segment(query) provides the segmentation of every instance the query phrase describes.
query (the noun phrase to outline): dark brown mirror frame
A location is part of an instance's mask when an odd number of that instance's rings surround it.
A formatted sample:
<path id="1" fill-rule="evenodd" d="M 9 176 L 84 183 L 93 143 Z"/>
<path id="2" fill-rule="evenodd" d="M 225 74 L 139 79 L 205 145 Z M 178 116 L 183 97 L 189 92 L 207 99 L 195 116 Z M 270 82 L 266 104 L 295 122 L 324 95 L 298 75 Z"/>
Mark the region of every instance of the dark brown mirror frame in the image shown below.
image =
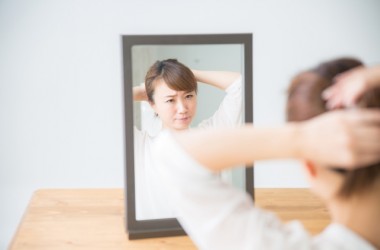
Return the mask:
<path id="1" fill-rule="evenodd" d="M 125 204 L 126 228 L 129 239 L 138 239 L 156 237 L 184 235 L 186 234 L 179 223 L 175 218 L 147 220 L 136 220 L 135 201 L 134 159 L 133 108 L 133 101 L 132 90 L 133 86 L 132 77 L 132 47 L 138 45 L 188 45 L 233 44 L 239 44 L 244 46 L 244 77 L 245 123 L 253 123 L 253 83 L 252 42 L 252 34 L 200 34 L 198 35 L 122 35 L 122 42 L 123 62 L 124 84 L 124 90 L 125 150 Z M 246 191 L 254 198 L 254 194 L 253 190 L 254 186 L 253 169 L 251 166 L 247 166 L 245 173 L 245 181 Z"/>

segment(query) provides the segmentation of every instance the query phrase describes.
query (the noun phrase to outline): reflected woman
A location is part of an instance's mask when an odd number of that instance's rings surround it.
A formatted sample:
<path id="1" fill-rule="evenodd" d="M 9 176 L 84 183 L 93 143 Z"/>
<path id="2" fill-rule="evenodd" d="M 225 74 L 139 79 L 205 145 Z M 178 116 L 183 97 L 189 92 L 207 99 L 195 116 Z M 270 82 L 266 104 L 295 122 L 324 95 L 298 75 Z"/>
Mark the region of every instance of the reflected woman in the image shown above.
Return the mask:
<path id="1" fill-rule="evenodd" d="M 212 127 L 233 127 L 242 124 L 242 79 L 241 74 L 236 72 L 191 70 L 181 63 L 174 59 L 166 59 L 168 60 L 158 61 L 151 66 L 146 75 L 145 84 L 134 88 L 133 93 L 134 101 L 147 101 L 153 109 L 156 115 L 162 122 L 162 130 L 170 130 L 179 131 L 189 129 L 192 121 L 196 114 L 197 108 L 197 82 L 205 83 L 225 91 L 226 95 L 216 111 L 211 117 L 201 122 L 197 127 L 203 128 Z M 155 167 L 155 161 L 152 156 L 152 149 L 156 136 L 152 136 L 146 131 L 142 131 L 135 128 L 135 162 L 136 216 L 137 220 L 164 218 L 170 218 L 174 217 L 172 210 L 161 188 L 162 184 L 157 177 L 157 173 Z"/>

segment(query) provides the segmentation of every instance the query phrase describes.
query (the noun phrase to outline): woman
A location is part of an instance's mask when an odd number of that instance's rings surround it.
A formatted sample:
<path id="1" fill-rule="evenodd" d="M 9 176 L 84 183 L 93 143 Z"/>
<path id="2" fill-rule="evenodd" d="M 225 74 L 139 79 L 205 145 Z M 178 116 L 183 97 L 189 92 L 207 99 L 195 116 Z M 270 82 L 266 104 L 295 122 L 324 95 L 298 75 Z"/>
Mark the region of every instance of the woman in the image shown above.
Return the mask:
<path id="1" fill-rule="evenodd" d="M 330 111 L 323 115 L 325 103 L 321 99 L 322 91 L 333 84 L 334 76 L 360 64 L 356 61 L 343 59 L 325 63 L 313 69 L 296 76 L 291 86 L 288 101 L 288 117 L 299 121 L 276 128 L 254 128 L 250 126 L 236 129 L 222 129 L 206 131 L 194 131 L 183 133 L 164 133 L 157 142 L 155 153 L 160 160 L 158 168 L 164 181 L 167 185 L 167 192 L 178 213 L 178 219 L 188 234 L 200 249 L 373 249 L 380 248 L 380 241 L 378 235 L 380 231 L 380 114 L 379 110 Z M 249 196 L 216 178 L 213 171 L 228 168 L 240 163 L 247 163 L 255 160 L 288 157 L 307 159 L 305 166 L 312 189 L 326 204 L 334 222 L 321 234 L 313 239 L 298 221 L 284 224 L 274 215 L 255 207 Z M 364 96 L 360 103 L 366 107 L 374 104 L 380 109 L 380 91 L 369 97 Z M 207 147 L 201 147 L 207 143 Z"/>
<path id="2" fill-rule="evenodd" d="M 242 123 L 242 78 L 240 74 L 235 72 L 205 71 L 191 70 L 181 63 L 174 59 L 167 59 L 169 60 L 158 61 L 151 66 L 146 75 L 145 84 L 133 89 L 134 101 L 147 101 L 155 112 L 157 117 L 162 121 L 163 130 L 181 131 L 182 130 L 188 130 L 197 110 L 197 81 L 205 83 L 225 91 L 226 95 L 223 100 L 218 109 L 211 117 L 201 122 L 198 126 L 203 128 L 225 126 L 235 126 Z M 152 149 L 156 136 L 151 136 L 145 131 L 141 131 L 135 128 L 135 159 L 136 201 L 136 215 L 137 219 L 154 219 L 166 217 L 174 217 L 172 210 L 161 188 L 162 184 L 157 176 L 155 165 L 155 160 L 152 156 Z"/>

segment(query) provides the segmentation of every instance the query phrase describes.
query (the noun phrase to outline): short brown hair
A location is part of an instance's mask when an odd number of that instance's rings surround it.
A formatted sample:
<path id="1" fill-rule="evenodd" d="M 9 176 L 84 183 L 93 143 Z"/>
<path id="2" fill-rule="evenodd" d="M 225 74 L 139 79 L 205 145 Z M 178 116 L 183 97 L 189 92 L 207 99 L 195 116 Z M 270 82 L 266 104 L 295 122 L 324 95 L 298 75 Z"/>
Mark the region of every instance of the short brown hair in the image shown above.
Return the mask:
<path id="1" fill-rule="evenodd" d="M 334 77 L 339 74 L 359 66 L 363 65 L 359 60 L 351 58 L 341 58 L 322 63 L 316 67 L 296 75 L 291 82 L 288 92 L 287 109 L 287 121 L 301 121 L 306 120 L 328 111 L 325 106 L 325 102 L 321 97 L 323 90 L 334 84 Z M 349 171 L 339 169 L 339 166 L 333 166 L 341 173 L 345 175 L 344 183 L 337 194 L 341 197 L 348 197 L 355 193 L 365 191 L 374 184 L 376 180 L 380 178 L 380 163 L 366 167 Z M 357 106 L 364 108 L 380 108 L 380 88 L 376 88 L 365 93 L 358 102 Z"/>
<path id="2" fill-rule="evenodd" d="M 155 84 L 157 80 L 164 80 L 168 87 L 174 90 L 179 91 L 184 91 L 189 92 L 193 91 L 197 92 L 197 82 L 195 77 L 192 71 L 187 67 L 175 59 L 169 59 L 161 61 L 157 61 L 151 66 L 146 75 L 145 80 L 145 86 L 148 98 L 150 102 L 154 103 L 153 95 L 154 97 Z"/>

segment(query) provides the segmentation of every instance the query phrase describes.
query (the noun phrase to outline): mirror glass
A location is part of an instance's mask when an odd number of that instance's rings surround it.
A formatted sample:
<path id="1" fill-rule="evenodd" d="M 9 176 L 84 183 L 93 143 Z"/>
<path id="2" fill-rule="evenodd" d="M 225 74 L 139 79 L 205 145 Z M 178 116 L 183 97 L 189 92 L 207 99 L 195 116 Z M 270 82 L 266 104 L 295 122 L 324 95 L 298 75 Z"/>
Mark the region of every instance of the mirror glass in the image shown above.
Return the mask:
<path id="1" fill-rule="evenodd" d="M 135 182 L 135 198 L 136 220 L 149 220 L 175 217 L 169 202 L 162 187 L 163 185 L 158 177 L 154 167 L 154 159 L 150 156 L 149 141 L 154 142 L 154 138 L 163 130 L 162 120 L 157 116 L 149 103 L 145 101 L 134 101 L 133 106 L 133 114 L 135 155 L 134 156 L 135 162 L 134 166 Z M 147 71 L 157 60 L 176 59 L 190 69 L 206 71 L 226 71 L 239 72 L 241 75 L 241 86 L 244 82 L 244 46 L 240 44 L 198 44 L 196 45 L 138 45 L 132 46 L 132 77 L 133 87 L 139 86 L 144 82 Z M 226 96 L 226 92 L 222 90 L 205 83 L 198 82 L 197 105 L 196 114 L 191 122 L 190 129 L 195 128 L 203 121 L 213 116 L 216 112 Z M 227 182 L 231 183 L 239 189 L 245 190 L 245 166 L 241 166 L 236 168 L 219 173 L 220 177 Z M 239 126 L 244 122 L 244 87 L 241 87 L 239 94 L 242 100 L 240 111 L 243 118 L 234 125 Z"/>
<path id="2" fill-rule="evenodd" d="M 239 126 L 246 122 L 252 122 L 253 113 L 252 92 L 252 34 L 224 34 L 220 35 L 169 35 L 123 36 L 124 95 L 125 107 L 126 165 L 126 224 L 130 239 L 178 235 L 185 234 L 179 224 L 167 198 L 164 189 L 154 165 L 155 160 L 150 153 L 155 138 L 163 131 L 163 125 L 161 120 L 154 111 L 149 102 L 133 100 L 133 92 L 136 87 L 143 86 L 148 69 L 157 61 L 169 59 L 175 59 L 192 70 L 225 72 L 238 72 L 242 77 L 237 77 L 226 91 L 202 82 L 198 82 L 197 103 L 196 113 L 191 122 L 189 129 L 197 129 L 198 126 L 203 127 L 205 121 L 223 109 L 226 97 L 234 93 L 239 101 L 234 110 L 235 114 L 241 112 L 232 126 Z M 225 181 L 240 189 L 246 190 L 253 198 L 253 170 L 244 166 L 238 166 L 232 170 L 221 171 L 218 175 Z M 209 128 L 223 124 L 213 123 Z"/>

